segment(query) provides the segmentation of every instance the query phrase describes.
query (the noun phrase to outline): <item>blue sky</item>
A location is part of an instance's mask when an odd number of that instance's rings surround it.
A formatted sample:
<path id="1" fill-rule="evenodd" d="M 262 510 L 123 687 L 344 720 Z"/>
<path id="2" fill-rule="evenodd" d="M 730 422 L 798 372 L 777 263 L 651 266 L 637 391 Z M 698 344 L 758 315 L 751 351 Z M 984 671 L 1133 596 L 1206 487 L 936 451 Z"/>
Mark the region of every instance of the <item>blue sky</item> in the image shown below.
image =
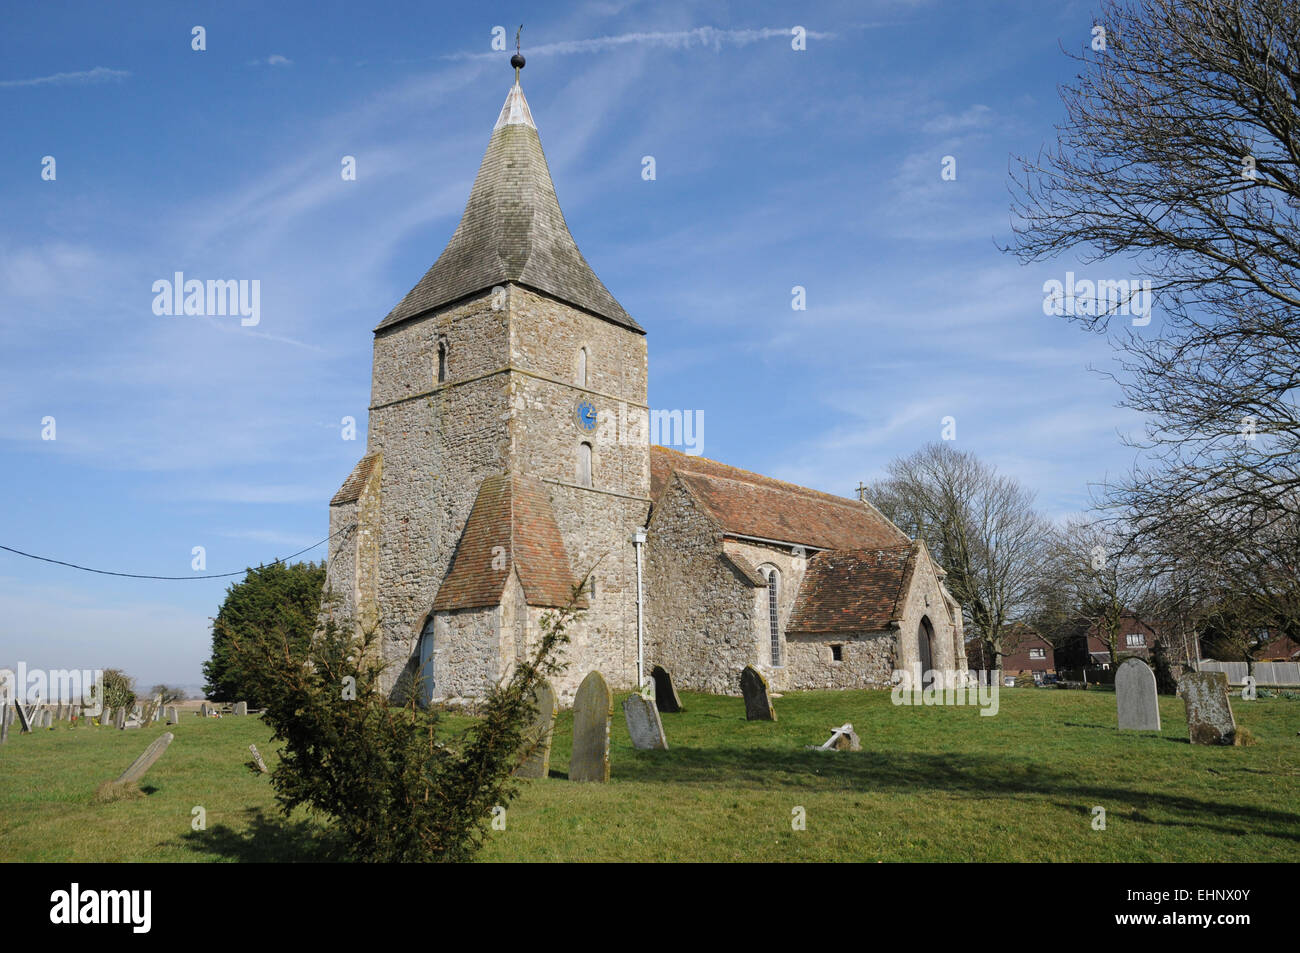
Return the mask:
<path id="1" fill-rule="evenodd" d="M 302 549 L 327 535 L 327 501 L 363 450 L 373 327 L 430 266 L 455 228 L 513 72 L 508 68 L 515 28 L 523 21 L 524 83 L 563 209 L 585 257 L 622 305 L 649 331 L 651 407 L 703 410 L 705 456 L 847 496 L 890 461 L 940 437 L 942 417 L 956 418 L 957 441 L 1037 490 L 1043 510 L 1057 519 L 1087 507 L 1088 486 L 1131 466 L 1133 454 L 1118 438 L 1140 422 L 1116 406 L 1118 387 L 1089 369 L 1111 366 L 1106 342 L 1043 313 L 1043 283 L 1071 269 L 1086 277 L 1127 278 L 1124 266 L 1081 266 L 1076 260 L 1024 267 L 996 247 L 1010 235 L 1008 168 L 1012 153 L 1036 153 L 1063 118 L 1057 87 L 1073 75 L 1060 47 L 1081 50 L 1089 41 L 1095 6 L 1081 2 L 862 0 L 798 5 L 618 1 L 514 6 L 390 3 L 65 4 L 9 8 L 0 42 L 0 544 L 94 567 L 161 575 L 191 574 L 192 547 L 205 546 L 208 572 L 233 571 Z M 0 665 L 125 668 L 144 684 L 201 682 L 199 668 L 227 582 L 187 580 L 179 583 L 100 577 L 0 553 Z M 260 279 L 261 321 L 154 315 L 152 284 L 180 270 L 192 278 Z M 340 439 L 340 419 L 353 415 L 361 431 L 354 443 Z M 493 26 L 511 36 L 510 52 L 491 50 Z M 807 50 L 791 50 L 791 26 L 808 30 Z M 191 27 L 206 27 L 206 51 L 191 50 Z M 355 155 L 357 181 L 339 175 L 343 155 Z M 806 288 L 807 311 L 791 310 L 792 287 Z M 956 181 L 940 176 L 943 156 L 954 156 Z M 55 417 L 56 440 L 42 440 L 42 418 Z M 642 156 L 654 156 L 656 179 L 642 179 Z M 43 180 L 42 159 L 54 156 L 57 178 Z"/>

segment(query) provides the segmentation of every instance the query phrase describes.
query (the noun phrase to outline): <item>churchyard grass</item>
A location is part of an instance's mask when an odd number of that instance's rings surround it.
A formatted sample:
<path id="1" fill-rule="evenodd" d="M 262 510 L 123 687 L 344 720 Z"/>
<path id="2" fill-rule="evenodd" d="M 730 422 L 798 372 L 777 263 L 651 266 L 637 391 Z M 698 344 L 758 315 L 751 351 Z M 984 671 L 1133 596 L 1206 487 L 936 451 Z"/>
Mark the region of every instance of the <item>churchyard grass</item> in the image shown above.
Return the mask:
<path id="1" fill-rule="evenodd" d="M 508 807 L 505 830 L 493 832 L 481 860 L 948 861 L 1295 861 L 1300 851 L 1300 701 L 1278 698 L 1233 702 L 1237 719 L 1258 741 L 1251 747 L 1217 748 L 1188 745 L 1182 699 L 1160 697 L 1161 733 L 1116 732 L 1115 694 L 1022 688 L 1002 690 L 998 715 L 982 718 L 976 708 L 895 707 L 885 692 L 795 692 L 775 700 L 778 722 L 746 721 L 742 699 L 682 693 L 686 712 L 662 716 L 670 750 L 637 751 L 630 744 L 617 692 L 613 722 L 610 784 L 568 782 L 572 713 L 559 715 L 549 779 L 520 782 L 521 795 Z M 327 858 L 331 844 L 323 826 L 302 812 L 287 821 L 277 812 L 268 778 L 245 767 L 255 743 L 273 769 L 278 759 L 268 728 L 257 718 L 201 719 L 187 713 L 173 730 L 177 738 L 140 783 L 146 797 L 97 802 L 96 786 L 119 775 L 162 730 L 57 729 L 11 739 L 0 751 L 0 845 L 5 861 L 285 861 Z M 810 752 L 844 721 L 852 722 L 863 744 L 860 752 Z M 206 831 L 190 829 L 195 806 L 206 811 Z M 1106 830 L 1094 830 L 1093 807 L 1105 807 Z M 807 829 L 792 829 L 793 809 L 803 808 Z M 461 730 L 469 719 L 449 715 L 446 727 Z"/>

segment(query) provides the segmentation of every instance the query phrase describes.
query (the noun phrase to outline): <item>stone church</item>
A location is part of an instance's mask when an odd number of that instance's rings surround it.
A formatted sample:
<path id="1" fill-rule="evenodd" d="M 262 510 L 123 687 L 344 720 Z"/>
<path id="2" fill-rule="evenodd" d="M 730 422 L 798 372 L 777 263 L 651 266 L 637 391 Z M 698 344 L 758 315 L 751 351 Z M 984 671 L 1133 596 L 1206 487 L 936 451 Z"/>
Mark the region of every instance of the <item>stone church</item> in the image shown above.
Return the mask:
<path id="1" fill-rule="evenodd" d="M 542 614 L 569 602 L 574 583 L 587 575 L 557 691 L 569 700 L 586 673 L 598 668 L 615 687 L 631 688 L 656 665 L 664 666 L 682 689 L 735 694 L 742 667 L 755 664 L 776 690 L 887 686 L 897 668 L 966 669 L 961 613 L 922 541 L 913 541 L 870 505 L 649 444 L 647 430 L 626 424 L 647 417 L 647 332 L 614 298 L 583 258 L 564 220 L 530 109 L 520 85 L 517 75 L 495 125 L 461 220 L 435 264 L 374 330 L 372 387 L 366 452 L 330 502 L 329 612 L 380 631 L 386 689 L 411 684 L 427 700 L 455 703 L 479 697 L 537 642 Z"/>

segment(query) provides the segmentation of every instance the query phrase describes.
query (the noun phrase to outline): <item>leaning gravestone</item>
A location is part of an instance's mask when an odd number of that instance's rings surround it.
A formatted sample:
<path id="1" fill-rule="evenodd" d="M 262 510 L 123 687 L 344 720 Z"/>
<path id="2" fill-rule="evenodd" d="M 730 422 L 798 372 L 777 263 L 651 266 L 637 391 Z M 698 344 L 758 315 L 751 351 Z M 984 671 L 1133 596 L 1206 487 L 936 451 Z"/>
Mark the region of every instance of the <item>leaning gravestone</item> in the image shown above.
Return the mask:
<path id="1" fill-rule="evenodd" d="M 247 701 L 239 701 L 234 704 L 233 714 L 236 716 L 247 716 L 248 712 Z"/>
<path id="2" fill-rule="evenodd" d="M 763 675 L 753 666 L 749 664 L 741 673 L 740 684 L 745 703 L 747 720 L 759 720 L 776 721 L 776 715 L 771 702 L 768 684 Z"/>
<path id="3" fill-rule="evenodd" d="M 249 749 L 252 754 L 254 762 L 260 773 L 269 773 L 269 770 L 255 744 L 250 744 Z"/>
<path id="4" fill-rule="evenodd" d="M 666 713 L 678 713 L 684 710 L 670 675 L 662 666 L 654 666 L 651 675 L 655 685 L 655 701 L 659 712 Z"/>
<path id="5" fill-rule="evenodd" d="M 1228 696 L 1228 685 L 1227 674 L 1220 672 L 1190 672 L 1183 675 L 1180 685 L 1184 700 L 1191 743 L 1206 745 L 1235 745 L 1237 729 Z"/>
<path id="6" fill-rule="evenodd" d="M 1119 730 L 1160 731 L 1161 727 L 1155 675 L 1149 666 L 1140 658 L 1129 658 L 1119 665 L 1114 680 Z"/>
<path id="7" fill-rule="evenodd" d="M 576 695 L 573 710 L 574 723 L 572 752 L 570 762 L 569 777 L 570 781 L 584 781 L 607 782 L 610 776 L 609 747 L 613 702 L 612 693 L 603 675 L 593 670 L 582 682 Z"/>
<path id="8" fill-rule="evenodd" d="M 116 780 L 115 784 L 125 784 L 137 781 L 143 776 L 166 749 L 174 738 L 173 733 L 167 732 L 154 741 L 130 767 Z"/>
<path id="9" fill-rule="evenodd" d="M 548 681 L 542 680 L 535 688 L 532 695 L 532 701 L 536 711 L 532 724 L 525 730 L 523 748 L 527 753 L 514 772 L 514 776 L 522 778 L 544 778 L 548 776 L 554 724 L 557 706 L 554 690 Z"/>
<path id="10" fill-rule="evenodd" d="M 638 693 L 633 693 L 623 703 L 623 709 L 630 737 L 634 748 L 641 750 L 662 750 L 668 747 L 666 742 L 658 709 L 655 702 Z"/>
<path id="11" fill-rule="evenodd" d="M 178 711 L 175 706 L 170 706 L 166 708 L 167 714 L 167 721 L 168 725 L 175 725 L 179 723 Z"/>

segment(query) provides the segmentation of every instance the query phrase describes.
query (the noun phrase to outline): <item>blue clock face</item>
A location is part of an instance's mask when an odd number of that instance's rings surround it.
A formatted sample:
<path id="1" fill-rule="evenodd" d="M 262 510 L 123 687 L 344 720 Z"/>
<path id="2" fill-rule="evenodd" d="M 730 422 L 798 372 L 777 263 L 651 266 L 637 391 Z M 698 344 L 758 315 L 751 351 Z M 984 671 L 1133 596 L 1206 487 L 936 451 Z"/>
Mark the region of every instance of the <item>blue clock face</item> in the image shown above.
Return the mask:
<path id="1" fill-rule="evenodd" d="M 597 412 L 593 403 L 585 399 L 581 399 L 577 404 L 575 410 L 576 417 L 579 427 L 583 430 L 588 432 L 592 431 L 596 427 L 597 417 Z"/>

